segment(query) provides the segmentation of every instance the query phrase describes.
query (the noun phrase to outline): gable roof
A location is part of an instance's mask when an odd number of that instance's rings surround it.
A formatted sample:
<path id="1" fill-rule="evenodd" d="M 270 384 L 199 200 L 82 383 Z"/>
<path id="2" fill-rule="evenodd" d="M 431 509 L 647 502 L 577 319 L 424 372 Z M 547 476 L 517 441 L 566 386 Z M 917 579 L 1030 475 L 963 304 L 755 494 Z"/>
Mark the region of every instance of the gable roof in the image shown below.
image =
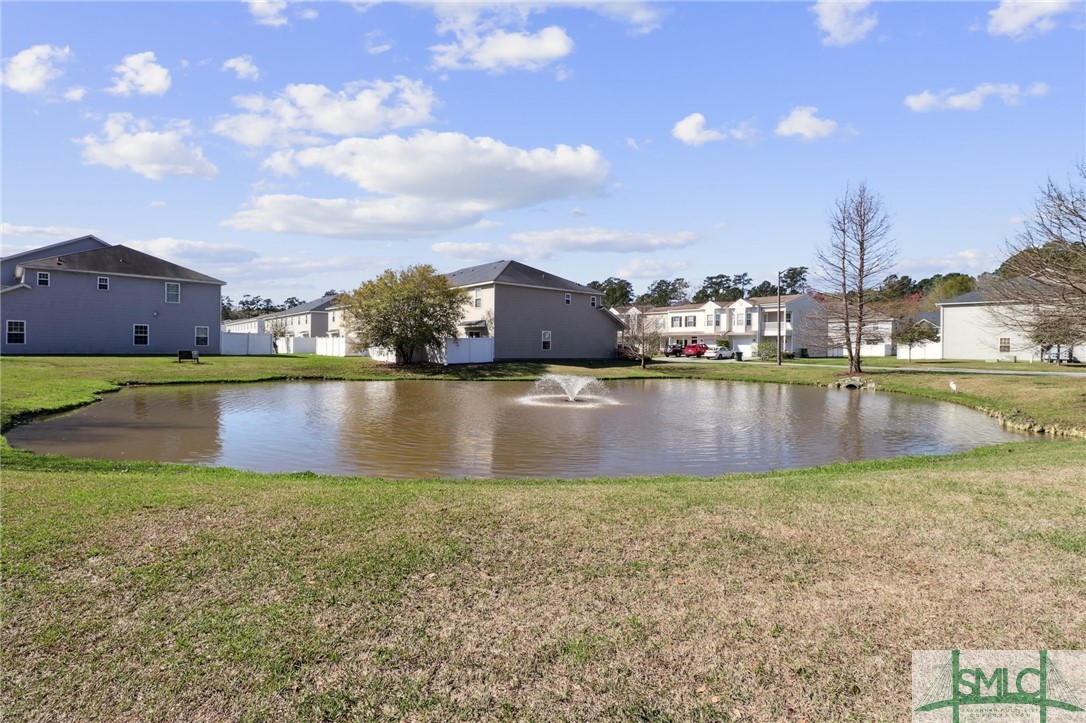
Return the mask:
<path id="1" fill-rule="evenodd" d="M 744 300 L 751 304 L 759 306 L 768 305 L 776 305 L 778 297 L 775 295 L 771 295 L 773 296 L 751 297 Z M 804 294 L 793 294 L 789 295 L 783 295 L 780 297 L 782 305 L 783 304 L 802 297 Z"/>
<path id="2" fill-rule="evenodd" d="M 938 311 L 932 312 L 921 312 L 915 315 L 917 322 L 927 322 L 938 328 L 940 324 L 940 315 Z"/>
<path id="3" fill-rule="evenodd" d="M 25 269 L 67 271 L 127 275 L 223 285 L 225 282 L 159 258 L 122 245 L 116 245 L 92 250 L 55 256 L 29 261 L 19 265 Z"/>
<path id="4" fill-rule="evenodd" d="M 598 295 L 603 294 L 599 290 L 574 282 L 512 260 L 499 261 L 461 269 L 445 274 L 450 283 L 456 287 L 474 286 L 491 283 L 515 285 Z"/>
<path id="5" fill-rule="evenodd" d="M 274 312 L 264 315 L 264 317 L 272 317 L 293 315 L 301 313 L 327 311 L 330 306 L 339 298 L 339 294 L 333 294 L 318 298 L 318 299 L 303 303 L 279 312 Z"/>
<path id="6" fill-rule="evenodd" d="M 41 257 L 41 253 L 59 247 L 83 242 L 96 243 L 102 247 L 109 247 L 108 243 L 93 235 L 87 235 L 31 249 L 10 255 L 2 258 L 6 262 L 26 256 L 34 255 L 37 259 Z"/>

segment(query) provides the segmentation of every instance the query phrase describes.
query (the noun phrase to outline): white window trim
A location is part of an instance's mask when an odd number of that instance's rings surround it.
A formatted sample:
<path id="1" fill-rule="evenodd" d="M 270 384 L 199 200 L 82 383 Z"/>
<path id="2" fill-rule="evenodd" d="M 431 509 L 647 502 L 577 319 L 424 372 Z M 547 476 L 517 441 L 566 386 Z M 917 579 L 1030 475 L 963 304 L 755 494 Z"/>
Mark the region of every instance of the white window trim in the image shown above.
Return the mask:
<path id="1" fill-rule="evenodd" d="M 597 308 L 597 297 L 595 296 L 590 296 L 590 306 L 593 308 Z"/>
<path id="2" fill-rule="evenodd" d="M 565 293 L 564 296 L 564 301 L 565 305 L 571 305 L 572 303 L 572 297 L 571 293 Z"/>
<path id="3" fill-rule="evenodd" d="M 194 330 L 194 346 L 210 346 L 210 326 L 196 326 Z M 199 340 L 200 336 L 199 332 L 200 328 L 205 330 L 204 336 L 205 340 L 203 344 L 200 344 Z"/>
<path id="4" fill-rule="evenodd" d="M 482 289 L 475 289 L 474 294 L 474 308 L 481 308 L 482 304 Z"/>
<path id="5" fill-rule="evenodd" d="M 97 279 L 97 289 L 100 291 L 109 291 L 110 287 L 110 281 L 108 276 L 98 276 Z M 103 280 L 105 284 L 103 288 Z"/>
<path id="6" fill-rule="evenodd" d="M 553 347 L 552 342 L 552 335 L 551 331 L 547 330 L 543 330 L 541 340 L 541 351 L 551 351 Z"/>
<path id="7" fill-rule="evenodd" d="M 49 272 L 37 271 L 36 284 L 38 286 L 43 286 L 48 287 L 51 283 L 51 277 Z"/>
<path id="8" fill-rule="evenodd" d="M 133 324 L 132 339 L 132 346 L 150 346 L 150 324 Z M 145 337 L 146 335 L 147 343 L 145 344 L 136 344 L 136 327 L 145 327 L 147 331 Z"/>
<path id="9" fill-rule="evenodd" d="M 178 282 L 165 282 L 164 291 L 164 295 L 165 303 L 181 303 L 181 284 Z M 169 287 L 172 285 L 177 287 L 177 301 L 170 301 Z"/>
<path id="10" fill-rule="evenodd" d="M 13 345 L 26 345 L 27 329 L 27 324 L 25 320 L 8 320 L 5 326 L 5 333 L 4 340 L 6 344 Z M 9 339 L 11 331 L 11 324 L 20 322 L 23 326 L 22 330 L 23 338 L 23 342 L 11 342 Z"/>

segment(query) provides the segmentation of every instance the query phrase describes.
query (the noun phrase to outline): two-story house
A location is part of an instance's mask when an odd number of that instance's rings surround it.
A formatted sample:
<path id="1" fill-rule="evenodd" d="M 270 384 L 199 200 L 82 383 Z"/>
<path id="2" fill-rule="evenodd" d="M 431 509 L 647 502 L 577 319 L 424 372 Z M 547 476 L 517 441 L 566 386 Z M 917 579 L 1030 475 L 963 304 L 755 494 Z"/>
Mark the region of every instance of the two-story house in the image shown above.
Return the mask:
<path id="1" fill-rule="evenodd" d="M 452 285 L 466 291 L 461 323 L 458 330 L 461 337 L 494 337 L 494 361 L 534 359 L 612 359 L 616 352 L 616 335 L 623 325 L 621 321 L 603 308 L 599 291 L 512 260 L 504 260 L 462 269 L 445 274 Z"/>
<path id="2" fill-rule="evenodd" d="M 740 351 L 749 358 L 753 356 L 759 342 L 764 340 L 775 341 L 780 338 L 782 351 L 800 356 L 804 349 L 809 356 L 822 356 L 826 354 L 825 331 L 825 319 L 816 300 L 805 293 L 780 296 L 780 319 L 778 319 L 778 296 L 754 297 L 733 302 L 727 309 L 727 335 L 733 350 Z"/>
<path id="3" fill-rule="evenodd" d="M 122 245 L 111 245 L 91 235 L 9 256 L 0 262 L 0 315 L 2 319 L 1 354 L 172 354 L 181 349 L 191 349 L 208 354 L 220 353 L 221 288 L 225 282 Z"/>

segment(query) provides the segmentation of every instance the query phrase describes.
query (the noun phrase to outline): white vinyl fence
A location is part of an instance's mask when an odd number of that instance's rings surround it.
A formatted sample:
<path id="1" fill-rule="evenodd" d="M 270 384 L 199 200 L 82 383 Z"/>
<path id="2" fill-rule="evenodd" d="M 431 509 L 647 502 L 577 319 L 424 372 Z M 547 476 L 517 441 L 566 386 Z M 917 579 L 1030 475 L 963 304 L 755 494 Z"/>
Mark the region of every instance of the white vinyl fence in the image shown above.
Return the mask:
<path id="1" fill-rule="evenodd" d="M 272 335 L 266 334 L 221 332 L 221 355 L 269 355 L 274 352 Z"/>
<path id="2" fill-rule="evenodd" d="M 447 365 L 473 363 L 488 363 L 494 361 L 494 341 L 493 337 L 481 338 L 454 338 L 450 337 L 445 340 L 445 351 L 428 360 L 432 362 Z M 375 347 L 370 347 L 369 356 L 378 361 L 396 363 L 396 355 L 393 349 Z M 426 358 L 419 353 L 415 361 L 421 361 Z"/>

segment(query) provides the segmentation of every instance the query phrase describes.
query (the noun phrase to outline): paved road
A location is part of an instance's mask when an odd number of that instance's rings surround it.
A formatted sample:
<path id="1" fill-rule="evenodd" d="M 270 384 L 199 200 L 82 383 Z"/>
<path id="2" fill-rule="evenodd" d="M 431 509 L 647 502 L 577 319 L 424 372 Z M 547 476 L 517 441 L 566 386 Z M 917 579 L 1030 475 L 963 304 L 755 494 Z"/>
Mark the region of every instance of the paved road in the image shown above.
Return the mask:
<path id="1" fill-rule="evenodd" d="M 1080 371 L 1063 371 L 1055 370 L 1049 371 L 1027 370 L 1001 370 L 977 368 L 933 368 L 911 367 L 893 367 L 873 366 L 868 371 L 898 371 L 949 374 L 978 374 L 1020 376 L 1061 376 L 1080 377 L 1086 384 L 1086 372 Z M 733 360 L 712 360 L 700 358 L 670 357 L 654 357 L 653 361 L 658 361 L 715 364 L 738 363 L 756 365 L 775 365 L 774 362 L 749 361 L 737 362 Z M 802 367 L 812 367 L 848 370 L 845 365 L 817 365 L 792 362 L 782 362 L 782 365 Z"/>

